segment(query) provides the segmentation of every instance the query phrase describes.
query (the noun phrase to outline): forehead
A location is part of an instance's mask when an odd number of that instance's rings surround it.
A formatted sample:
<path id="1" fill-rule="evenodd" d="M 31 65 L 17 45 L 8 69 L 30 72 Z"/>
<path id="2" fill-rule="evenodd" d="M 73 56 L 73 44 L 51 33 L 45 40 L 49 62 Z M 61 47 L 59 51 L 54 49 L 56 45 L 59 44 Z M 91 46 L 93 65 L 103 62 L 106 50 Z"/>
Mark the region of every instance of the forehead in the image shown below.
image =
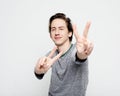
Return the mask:
<path id="1" fill-rule="evenodd" d="M 59 19 L 54 19 L 51 24 L 51 27 L 55 27 L 66 26 L 66 24 L 65 20 L 61 19 L 57 18 Z"/>

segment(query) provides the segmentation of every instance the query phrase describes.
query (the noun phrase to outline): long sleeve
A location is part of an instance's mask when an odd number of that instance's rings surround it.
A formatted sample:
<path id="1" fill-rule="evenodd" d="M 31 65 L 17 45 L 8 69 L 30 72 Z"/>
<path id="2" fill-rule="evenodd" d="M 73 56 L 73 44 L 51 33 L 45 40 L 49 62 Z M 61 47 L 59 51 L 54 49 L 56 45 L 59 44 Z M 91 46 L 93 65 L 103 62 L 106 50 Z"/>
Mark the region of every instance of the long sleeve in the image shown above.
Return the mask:
<path id="1" fill-rule="evenodd" d="M 44 73 L 42 74 L 38 74 L 34 72 L 35 76 L 39 79 L 42 79 L 44 77 Z"/>

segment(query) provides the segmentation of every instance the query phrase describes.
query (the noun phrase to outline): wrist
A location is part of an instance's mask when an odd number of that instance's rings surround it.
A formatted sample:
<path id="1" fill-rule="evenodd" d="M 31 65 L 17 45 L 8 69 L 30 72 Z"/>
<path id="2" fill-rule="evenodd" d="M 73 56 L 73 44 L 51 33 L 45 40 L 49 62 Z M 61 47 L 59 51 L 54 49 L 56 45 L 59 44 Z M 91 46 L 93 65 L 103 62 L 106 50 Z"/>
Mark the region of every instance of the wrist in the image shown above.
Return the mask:
<path id="1" fill-rule="evenodd" d="M 37 74 L 44 74 L 47 73 L 43 71 L 45 70 L 41 70 L 37 68 L 35 68 L 34 72 Z"/>
<path id="2" fill-rule="evenodd" d="M 81 60 L 86 60 L 88 58 L 85 56 L 83 56 L 77 53 L 76 52 L 76 57 Z"/>

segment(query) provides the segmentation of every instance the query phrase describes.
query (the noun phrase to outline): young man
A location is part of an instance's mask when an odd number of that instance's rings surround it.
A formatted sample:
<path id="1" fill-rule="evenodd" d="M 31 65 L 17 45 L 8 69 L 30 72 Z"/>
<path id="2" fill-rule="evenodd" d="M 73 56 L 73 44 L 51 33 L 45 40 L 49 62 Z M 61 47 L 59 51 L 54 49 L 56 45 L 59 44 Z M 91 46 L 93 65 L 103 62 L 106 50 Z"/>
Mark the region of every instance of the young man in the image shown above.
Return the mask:
<path id="1" fill-rule="evenodd" d="M 51 17 L 49 21 L 49 31 L 51 39 L 52 39 L 56 46 L 54 47 L 52 51 L 48 53 L 45 57 L 39 59 L 35 67 L 35 74 L 38 79 L 42 79 L 45 73 L 51 68 L 52 68 L 51 80 L 50 85 L 49 92 L 49 96 L 85 96 L 86 91 L 88 83 L 88 57 L 92 51 L 93 49 L 93 45 L 87 38 L 88 31 L 90 26 L 90 22 L 87 22 L 82 36 L 79 35 L 77 31 L 76 26 L 72 25 L 70 19 L 66 17 L 66 15 L 62 13 L 57 13 Z M 74 44 L 71 43 L 72 39 L 73 33 L 76 39 L 76 43 Z"/>

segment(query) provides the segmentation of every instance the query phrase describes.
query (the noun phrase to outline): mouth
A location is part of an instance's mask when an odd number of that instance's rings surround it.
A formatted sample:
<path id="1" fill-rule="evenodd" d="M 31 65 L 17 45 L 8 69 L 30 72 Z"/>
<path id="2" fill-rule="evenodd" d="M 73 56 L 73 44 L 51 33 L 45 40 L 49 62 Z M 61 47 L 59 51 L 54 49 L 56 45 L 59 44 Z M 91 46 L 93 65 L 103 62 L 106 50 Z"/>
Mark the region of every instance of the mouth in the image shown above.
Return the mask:
<path id="1" fill-rule="evenodd" d="M 57 40 L 61 39 L 61 37 L 55 37 L 55 40 Z"/>

